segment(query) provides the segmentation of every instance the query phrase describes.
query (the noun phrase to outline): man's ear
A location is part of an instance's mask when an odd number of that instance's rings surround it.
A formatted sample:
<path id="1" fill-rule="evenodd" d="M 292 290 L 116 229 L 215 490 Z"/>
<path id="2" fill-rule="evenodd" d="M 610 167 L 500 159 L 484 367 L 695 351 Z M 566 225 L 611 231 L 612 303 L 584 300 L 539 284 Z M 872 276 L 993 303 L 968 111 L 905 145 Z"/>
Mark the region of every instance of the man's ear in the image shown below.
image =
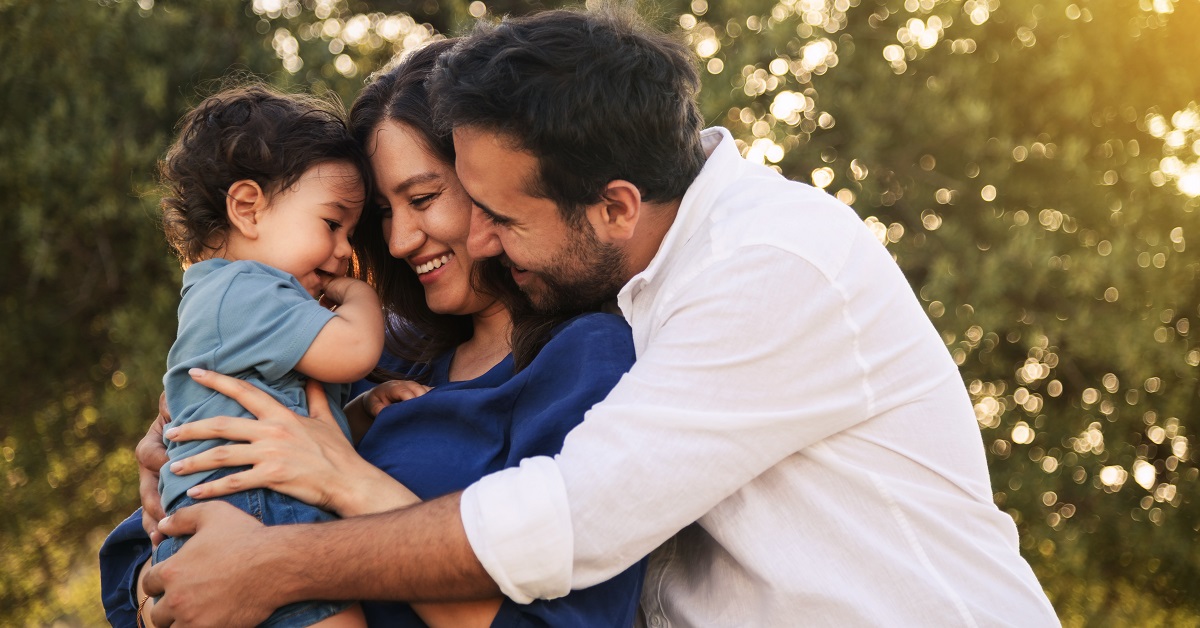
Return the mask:
<path id="1" fill-rule="evenodd" d="M 587 207 L 586 212 L 588 221 L 592 226 L 601 242 L 612 244 L 621 244 L 633 237 L 637 224 L 641 217 L 642 203 L 640 193 L 635 185 L 625 180 L 613 180 L 606 185 L 600 201 Z"/>
<path id="2" fill-rule="evenodd" d="M 226 196 L 227 215 L 232 228 L 246 238 L 253 239 L 257 238 L 257 215 L 267 207 L 267 198 L 264 192 L 258 184 L 251 180 L 240 180 L 233 183 L 228 190 Z"/>

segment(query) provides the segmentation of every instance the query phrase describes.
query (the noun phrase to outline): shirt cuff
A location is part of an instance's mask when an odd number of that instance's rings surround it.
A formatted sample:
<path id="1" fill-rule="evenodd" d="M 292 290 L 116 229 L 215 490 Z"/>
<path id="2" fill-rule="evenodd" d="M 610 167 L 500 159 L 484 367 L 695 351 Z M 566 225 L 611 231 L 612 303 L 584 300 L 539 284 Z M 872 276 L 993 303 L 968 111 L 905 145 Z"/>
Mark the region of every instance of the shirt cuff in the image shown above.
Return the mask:
<path id="1" fill-rule="evenodd" d="M 468 540 L 477 558 L 505 595 L 517 603 L 527 604 L 536 599 L 552 599 L 564 596 L 570 591 L 573 566 L 573 535 L 565 485 L 554 459 L 542 456 L 523 460 L 520 465 L 486 476 L 466 489 L 461 500 L 460 513 Z"/>

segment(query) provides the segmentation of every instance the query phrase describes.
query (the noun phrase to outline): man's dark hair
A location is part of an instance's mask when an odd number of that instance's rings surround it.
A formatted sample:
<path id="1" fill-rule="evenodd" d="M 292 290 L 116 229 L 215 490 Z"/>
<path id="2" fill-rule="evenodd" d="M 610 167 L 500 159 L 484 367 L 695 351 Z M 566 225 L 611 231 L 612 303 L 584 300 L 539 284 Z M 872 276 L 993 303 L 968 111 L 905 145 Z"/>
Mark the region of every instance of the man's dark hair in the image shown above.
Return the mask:
<path id="1" fill-rule="evenodd" d="M 371 184 L 369 161 L 349 131 L 342 106 L 335 98 L 282 92 L 257 81 L 225 89 L 208 97 L 182 118 L 178 137 L 159 164 L 159 179 L 163 189 L 163 226 L 169 243 L 184 263 L 199 262 L 222 244 L 230 226 L 226 211 L 226 193 L 234 181 L 253 180 L 269 195 L 294 185 L 306 171 L 318 164 L 335 161 L 351 163 L 361 176 L 365 193 Z"/>
<path id="2" fill-rule="evenodd" d="M 526 182 L 529 194 L 555 201 L 567 222 L 576 226 L 582 219 L 581 207 L 598 201 L 606 184 L 620 178 L 636 185 L 644 201 L 659 202 L 681 199 L 705 162 L 699 135 L 704 123 L 695 99 L 700 83 L 693 56 L 683 43 L 641 24 L 632 13 L 557 10 L 480 25 L 440 60 L 430 77 L 429 89 L 439 123 L 445 128 L 472 127 L 498 134 L 539 160 L 539 180 Z"/>

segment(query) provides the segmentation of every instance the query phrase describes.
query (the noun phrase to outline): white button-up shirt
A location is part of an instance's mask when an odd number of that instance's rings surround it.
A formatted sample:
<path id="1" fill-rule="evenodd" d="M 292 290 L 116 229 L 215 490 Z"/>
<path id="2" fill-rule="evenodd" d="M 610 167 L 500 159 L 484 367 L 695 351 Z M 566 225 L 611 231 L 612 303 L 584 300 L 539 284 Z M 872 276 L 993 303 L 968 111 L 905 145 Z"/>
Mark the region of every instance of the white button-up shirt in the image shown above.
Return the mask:
<path id="1" fill-rule="evenodd" d="M 727 130 L 710 128 L 703 137 L 709 157 L 652 262 L 622 289 L 617 303 L 633 329 L 638 361 L 607 398 L 590 411 L 555 458 L 528 458 L 521 466 L 486 477 L 465 492 L 461 510 L 468 538 L 481 563 L 507 596 L 519 602 L 554 597 L 603 581 L 655 549 L 642 600 L 644 619 L 651 626 L 927 625 L 1056 625 L 1055 613 L 1019 550 L 1014 522 L 993 505 L 982 440 L 959 372 L 895 262 L 851 208 L 818 190 L 743 160 Z"/>

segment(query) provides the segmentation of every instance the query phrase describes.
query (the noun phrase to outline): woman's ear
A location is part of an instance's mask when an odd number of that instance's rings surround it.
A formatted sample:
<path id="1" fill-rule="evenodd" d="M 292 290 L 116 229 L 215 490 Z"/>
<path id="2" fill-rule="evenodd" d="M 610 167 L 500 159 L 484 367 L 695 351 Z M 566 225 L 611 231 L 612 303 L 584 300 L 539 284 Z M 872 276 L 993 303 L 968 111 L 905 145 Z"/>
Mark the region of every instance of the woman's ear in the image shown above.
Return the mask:
<path id="1" fill-rule="evenodd" d="M 599 240 L 609 244 L 621 244 L 632 238 L 641 215 L 642 203 L 640 193 L 635 185 L 625 180 L 613 180 L 606 185 L 600 201 L 587 207 L 586 214 L 589 222 L 595 231 Z"/>
<path id="2" fill-rule="evenodd" d="M 226 196 L 227 215 L 233 231 L 239 233 L 246 238 L 253 239 L 257 238 L 257 215 L 267 207 L 267 197 L 259 185 L 251 180 L 240 180 L 233 183 L 228 190 Z"/>

